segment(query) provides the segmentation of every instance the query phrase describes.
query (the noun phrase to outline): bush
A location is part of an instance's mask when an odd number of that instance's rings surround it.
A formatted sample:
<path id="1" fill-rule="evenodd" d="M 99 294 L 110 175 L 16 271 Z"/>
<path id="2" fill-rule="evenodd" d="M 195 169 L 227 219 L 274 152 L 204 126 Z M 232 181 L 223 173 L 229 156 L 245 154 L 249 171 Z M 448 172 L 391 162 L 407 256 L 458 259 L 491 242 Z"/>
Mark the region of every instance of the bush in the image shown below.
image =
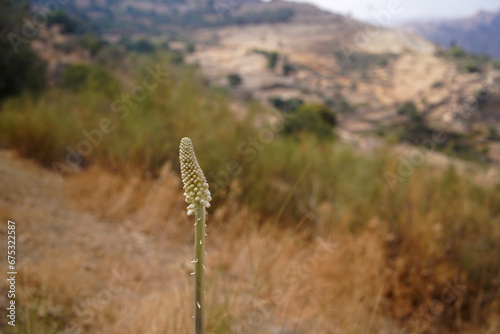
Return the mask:
<path id="1" fill-rule="evenodd" d="M 71 110 L 75 105 L 75 101 L 71 102 L 71 98 L 66 99 L 60 95 L 56 97 L 53 96 L 47 99 L 41 98 L 36 100 L 29 97 L 17 98 L 8 102 L 4 105 L 4 109 L 0 115 L 0 142 L 11 147 L 16 149 L 22 156 L 36 160 L 48 167 L 50 164 L 63 156 L 64 152 L 64 147 L 73 143 L 76 139 L 78 129 L 76 119 Z"/>
<path id="2" fill-rule="evenodd" d="M 296 135 L 307 132 L 314 134 L 321 139 L 333 137 L 333 129 L 336 125 L 336 117 L 334 113 L 324 105 L 316 104 L 303 104 L 294 112 L 285 117 L 284 129 L 284 133 L 288 135 L 292 134 Z"/>
<path id="3" fill-rule="evenodd" d="M 155 45 L 150 42 L 150 41 L 145 39 L 141 39 L 131 44 L 128 49 L 130 51 L 134 51 L 140 53 L 151 53 L 155 51 L 156 49 Z"/>
<path id="4" fill-rule="evenodd" d="M 500 132 L 497 128 L 497 127 L 493 125 L 489 125 L 487 131 L 488 129 L 488 137 L 486 137 L 490 140 L 494 140 L 496 141 L 500 140 Z"/>
<path id="5" fill-rule="evenodd" d="M 72 90 L 73 92 L 77 92 L 87 85 L 87 82 L 89 78 L 91 70 L 89 66 L 75 64 L 77 65 L 71 65 L 67 67 L 63 75 L 62 84 L 61 82 L 62 87 Z"/>
<path id="6" fill-rule="evenodd" d="M 189 41 L 186 45 L 186 52 L 189 53 L 194 53 L 196 50 L 196 45 L 194 43 L 190 42 Z"/>
<path id="7" fill-rule="evenodd" d="M 78 28 L 77 22 L 72 18 L 64 11 L 58 10 L 48 14 L 47 24 L 48 28 L 54 25 L 58 25 L 62 27 L 61 32 L 65 34 L 72 34 L 76 32 Z"/>
<path id="8" fill-rule="evenodd" d="M 295 14 L 294 10 L 287 8 L 281 8 L 283 9 L 269 10 L 262 12 L 250 12 L 243 15 L 236 16 L 232 17 L 227 15 L 223 23 L 230 24 L 250 24 L 271 23 L 286 22 L 290 20 Z"/>
<path id="9" fill-rule="evenodd" d="M 380 127 L 375 131 L 380 136 L 385 137 L 387 141 L 393 144 L 400 142 L 405 142 L 410 144 L 419 145 L 433 137 L 435 130 L 430 127 L 425 119 L 418 111 L 413 102 L 406 102 L 398 108 L 398 115 L 404 115 L 408 118 L 399 124 L 396 124 L 389 127 Z M 489 160 L 485 146 L 477 145 L 472 138 L 462 134 L 451 132 L 440 131 L 445 137 L 444 142 L 435 143 L 435 149 L 450 155 L 477 162 L 486 162 Z M 476 97 L 481 96 L 481 92 L 478 92 Z"/>
<path id="10" fill-rule="evenodd" d="M 304 102 L 300 99 L 296 98 L 293 98 L 288 100 L 284 100 L 280 98 L 276 97 L 273 97 L 269 99 L 269 100 L 274 107 L 279 110 L 286 113 L 291 112 L 295 112 L 299 107 L 303 105 Z"/>
<path id="11" fill-rule="evenodd" d="M 478 73 L 482 72 L 481 67 L 477 60 L 476 60 L 472 58 L 468 58 L 462 63 L 461 67 L 465 72 L 470 73 Z"/>
<path id="12" fill-rule="evenodd" d="M 490 96 L 489 92 L 485 89 L 481 89 L 477 91 L 474 94 L 478 109 L 481 110 L 487 105 L 488 100 Z"/>
<path id="13" fill-rule="evenodd" d="M 95 57 L 95 63 L 106 68 L 116 68 L 120 66 L 125 57 L 125 51 L 121 48 L 117 46 L 113 45 L 114 46 L 105 46 L 99 50 Z"/>
<path id="14" fill-rule="evenodd" d="M 406 102 L 397 109 L 398 115 L 403 115 L 408 118 L 402 123 L 392 127 L 386 132 L 390 132 L 389 138 L 394 134 L 399 142 L 417 143 L 424 139 L 429 138 L 432 134 L 432 129 L 427 124 L 426 120 L 421 115 L 413 102 Z M 383 132 L 385 137 L 387 134 L 384 130 Z"/>
<path id="15" fill-rule="evenodd" d="M 80 64 L 75 64 L 67 67 L 63 75 L 61 86 L 76 93 L 85 90 L 89 90 L 106 94 L 106 95 L 111 96 L 118 93 L 121 85 L 118 80 L 103 68 L 96 66 L 88 66 Z"/>
<path id="16" fill-rule="evenodd" d="M 326 105 L 332 109 L 334 111 L 340 113 L 344 113 L 349 112 L 354 110 L 355 108 L 348 103 L 343 96 L 339 95 L 334 99 L 328 99 L 325 101 Z"/>
<path id="17" fill-rule="evenodd" d="M 184 56 L 180 53 L 176 51 L 172 51 L 166 53 L 168 60 L 170 63 L 176 65 L 180 65 L 184 63 Z"/>
<path id="18" fill-rule="evenodd" d="M 450 47 L 449 52 L 449 54 L 453 57 L 457 59 L 464 58 L 467 56 L 467 52 L 462 48 L 454 44 Z"/>
<path id="19" fill-rule="evenodd" d="M 400 106 L 397 111 L 398 115 L 408 115 L 411 119 L 413 116 L 413 118 L 417 117 L 418 113 L 418 111 L 414 103 L 412 102 L 407 102 Z"/>
<path id="20" fill-rule="evenodd" d="M 333 54 L 336 59 L 337 65 L 343 75 L 352 75 L 353 72 L 359 73 L 360 76 L 366 80 L 369 79 L 369 74 L 368 70 L 374 67 L 386 67 L 390 64 L 391 60 L 399 56 L 390 53 L 384 54 L 375 54 L 359 52 L 354 52 L 350 54 L 347 54 L 343 51 L 334 51 Z"/>
<path id="21" fill-rule="evenodd" d="M 295 72 L 296 70 L 294 66 L 288 62 L 287 61 L 283 64 L 282 68 L 283 72 L 283 75 L 288 76 Z"/>
<path id="22" fill-rule="evenodd" d="M 270 69 L 275 69 L 277 62 L 279 58 L 279 54 L 276 52 L 271 52 L 267 54 L 267 67 Z"/>
<path id="23" fill-rule="evenodd" d="M 82 44 L 85 49 L 89 50 L 91 55 L 93 56 L 97 54 L 97 53 L 105 44 L 99 37 L 91 33 L 87 33 L 83 35 L 82 40 Z"/>
<path id="24" fill-rule="evenodd" d="M 444 57 L 451 58 L 456 64 L 459 70 L 463 71 L 467 73 L 482 73 L 484 65 L 490 63 L 494 63 L 490 56 L 483 54 L 477 54 L 467 51 L 454 43 L 453 42 L 448 50 L 439 51 L 438 55 Z"/>
<path id="25" fill-rule="evenodd" d="M 229 84 L 231 87 L 235 87 L 241 85 L 242 81 L 242 79 L 240 75 L 236 74 L 229 74 L 228 76 L 228 80 Z"/>

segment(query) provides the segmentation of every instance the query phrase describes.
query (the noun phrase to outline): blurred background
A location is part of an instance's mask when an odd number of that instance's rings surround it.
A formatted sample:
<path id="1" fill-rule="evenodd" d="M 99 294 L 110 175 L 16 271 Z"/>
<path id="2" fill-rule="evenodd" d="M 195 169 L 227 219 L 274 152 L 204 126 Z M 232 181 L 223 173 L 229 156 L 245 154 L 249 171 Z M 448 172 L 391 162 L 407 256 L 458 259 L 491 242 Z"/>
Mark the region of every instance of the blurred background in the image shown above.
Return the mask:
<path id="1" fill-rule="evenodd" d="M 68 0 L 26 1 L 0 0 L 0 219 L 16 221 L 16 327 L 0 322 L 1 333 L 193 333 L 192 220 L 186 214 L 177 153 L 181 137 L 191 137 L 214 198 L 207 217 L 207 333 L 500 333 L 500 11 L 498 1 L 359 1 L 161 0 Z M 0 304 L 7 309 L 9 282 L 0 284 Z M 2 240 L 7 240 L 7 228 L 1 227 Z"/>

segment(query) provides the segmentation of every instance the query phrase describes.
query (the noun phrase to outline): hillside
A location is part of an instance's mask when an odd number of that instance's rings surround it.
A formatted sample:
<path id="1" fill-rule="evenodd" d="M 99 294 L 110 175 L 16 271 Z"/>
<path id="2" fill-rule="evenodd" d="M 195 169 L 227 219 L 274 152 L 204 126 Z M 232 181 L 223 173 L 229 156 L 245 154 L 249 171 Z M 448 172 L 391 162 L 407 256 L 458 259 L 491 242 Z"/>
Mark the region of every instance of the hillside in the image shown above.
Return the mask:
<path id="1" fill-rule="evenodd" d="M 500 69 L 497 63 L 463 51 L 450 52 L 415 34 L 362 23 L 349 18 L 323 11 L 311 5 L 282 1 L 206 1 L 181 0 L 164 2 L 142 1 L 77 1 L 63 8 L 93 29 L 108 43 L 115 44 L 147 38 L 160 47 L 183 53 L 188 62 L 199 64 L 204 75 L 213 84 L 228 87 L 240 99 L 254 99 L 266 105 L 280 106 L 290 100 L 323 103 L 336 112 L 343 137 L 355 138 L 357 142 L 373 141 L 373 137 L 414 144 L 423 141 L 431 130 L 445 131 L 450 139 L 441 149 L 466 158 L 492 162 L 500 162 L 500 146 L 497 141 L 499 124 Z M 489 22 L 488 29 L 495 31 L 495 13 L 476 18 L 474 23 L 458 26 L 485 27 L 485 22 Z M 417 115 L 417 124 L 411 124 L 411 118 L 404 108 L 410 104 Z"/>
<path id="2" fill-rule="evenodd" d="M 468 146 L 483 145 L 493 128 L 499 128 L 498 118 L 499 112 L 498 101 L 500 93 L 500 71 L 473 55 L 465 55 L 460 58 L 448 53 L 433 43 L 418 36 L 402 31 L 367 25 L 345 17 L 325 12 L 308 5 L 276 1 L 271 3 L 243 4 L 235 11 L 234 15 L 251 11 L 292 9 L 295 14 L 289 21 L 285 22 L 216 27 L 207 27 L 190 33 L 197 45 L 195 52 L 187 58 L 200 65 L 203 72 L 211 81 L 219 85 L 229 85 L 228 77 L 238 75 L 241 80 L 233 90 L 238 96 L 255 99 L 266 104 L 277 99 L 285 100 L 296 99 L 327 104 L 338 112 L 341 128 L 354 136 L 369 137 L 376 133 L 392 136 L 386 129 L 405 122 L 402 112 L 398 112 L 405 103 L 412 102 L 419 114 L 431 128 L 451 131 L 450 136 L 469 136 L 476 132 Z M 496 142 L 489 142 L 490 160 L 499 161 Z"/>
<path id="3" fill-rule="evenodd" d="M 179 143 L 182 137 L 191 138 L 213 198 L 207 211 L 206 314 L 207 333 L 333 333 L 418 333 L 422 334 L 493 333 L 500 332 L 500 193 L 499 72 L 492 61 L 455 46 L 448 51 L 417 35 L 371 26 L 303 4 L 281 2 L 78 0 L 53 13 L 26 47 L 29 57 L 17 56 L 4 34 L 0 40 L 0 54 L 10 56 L 21 69 L 33 58 L 46 65 L 48 82 L 30 91 L 15 71 L 5 72 L 3 82 L 20 81 L 21 90 L 4 95 L 0 103 L 0 219 L 16 221 L 16 328 L 0 322 L 0 333 L 13 334 L 69 333 L 136 334 L 193 333 L 193 290 L 193 217 L 187 217 L 180 172 Z M 17 12 L 11 2 L 3 2 L 3 30 L 23 34 L 22 17 L 32 18 L 28 6 Z M 0 286 L 0 308 L 7 309 L 10 284 L 5 279 Z M 4 56 L 0 65 L 7 69 L 14 62 Z M 7 240 L 7 228 L 0 235 Z"/>
<path id="4" fill-rule="evenodd" d="M 498 32 L 500 31 L 500 9 L 495 12 L 482 11 L 472 16 L 459 19 L 438 21 L 422 22 L 413 22 L 402 25 L 402 28 L 419 34 L 430 40 L 435 42 L 444 47 L 449 47 L 453 42 L 474 53 L 485 53 L 500 59 L 500 37 Z"/>

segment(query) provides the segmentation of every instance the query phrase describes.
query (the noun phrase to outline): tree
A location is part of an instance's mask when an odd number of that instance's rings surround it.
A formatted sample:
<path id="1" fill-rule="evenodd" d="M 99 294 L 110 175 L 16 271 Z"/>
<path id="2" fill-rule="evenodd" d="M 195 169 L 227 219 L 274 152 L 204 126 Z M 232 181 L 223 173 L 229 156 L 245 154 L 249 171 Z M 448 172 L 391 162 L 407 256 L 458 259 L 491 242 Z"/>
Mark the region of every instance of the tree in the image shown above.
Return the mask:
<path id="1" fill-rule="evenodd" d="M 48 16 L 48 20 L 47 25 L 50 27 L 54 25 L 58 25 L 62 27 L 62 28 L 61 32 L 64 33 L 68 34 L 75 33 L 77 30 L 78 25 L 76 21 L 72 18 L 65 12 L 60 10 L 52 12 Z"/>
<path id="2" fill-rule="evenodd" d="M 46 62 L 39 57 L 30 47 L 30 42 L 33 37 L 33 33 L 26 35 L 26 26 L 31 18 L 31 13 L 29 4 L 23 2 L 7 0 L 0 0 L 0 74 L 0 101 L 9 96 L 20 94 L 24 90 L 34 93 L 40 92 L 46 85 Z M 36 26 L 30 26 L 31 32 L 36 31 Z"/>

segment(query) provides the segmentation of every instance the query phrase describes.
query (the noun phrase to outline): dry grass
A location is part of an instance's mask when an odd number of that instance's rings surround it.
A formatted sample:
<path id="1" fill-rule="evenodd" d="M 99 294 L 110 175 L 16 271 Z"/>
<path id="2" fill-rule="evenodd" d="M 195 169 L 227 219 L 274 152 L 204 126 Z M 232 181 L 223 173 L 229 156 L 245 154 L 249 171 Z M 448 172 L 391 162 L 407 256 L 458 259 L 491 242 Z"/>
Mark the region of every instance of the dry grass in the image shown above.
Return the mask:
<path id="1" fill-rule="evenodd" d="M 179 177 L 167 164 L 158 179 L 152 180 L 119 177 L 96 167 L 75 175 L 60 184 L 55 176 L 3 151 L 2 181 L 11 202 L 3 194 L 2 203 L 9 206 L 0 212 L 2 218 L 15 217 L 19 225 L 19 239 L 22 246 L 19 256 L 19 304 L 24 306 L 20 311 L 18 333 L 57 333 L 65 330 L 69 333 L 167 333 L 192 333 L 192 282 L 190 261 L 192 256 L 192 223 L 186 218 Z M 428 308 L 411 306 L 415 299 L 434 295 L 421 292 L 426 289 L 435 290 L 443 287 L 428 287 L 440 273 L 433 273 L 426 282 L 420 273 L 411 276 L 411 256 L 401 256 L 410 250 L 403 251 L 392 263 L 387 261 L 389 240 L 394 237 L 386 224 L 374 217 L 362 232 L 353 235 L 348 229 L 348 215 L 333 224 L 331 208 L 326 207 L 319 211 L 321 225 L 317 237 L 267 223 L 235 202 L 228 201 L 208 214 L 207 263 L 207 331 L 212 333 L 334 333 L 401 333 L 403 328 L 416 333 L 444 332 L 448 313 L 460 303 L 445 304 L 443 311 L 433 318 Z M 489 321 L 482 326 L 484 333 L 495 333 L 499 327 L 495 309 L 491 307 Z M 474 333 L 464 321 L 461 332 Z M 425 231 L 417 232 L 415 238 L 428 237 Z"/>
<path id="2" fill-rule="evenodd" d="M 48 184 L 34 182 L 19 207 L 10 207 L 9 212 L 19 222 L 19 237 L 23 246 L 19 264 L 19 304 L 22 305 L 19 332 L 30 333 L 54 332 L 72 328 L 95 333 L 187 333 L 192 331 L 192 279 L 190 272 L 192 225 L 185 216 L 184 203 L 177 210 L 175 204 L 183 200 L 176 174 L 165 169 L 162 180 L 140 182 L 118 178 L 96 168 L 68 179 L 62 188 L 50 172 L 31 168 L 23 172 L 25 164 L 9 155 L 10 163 L 23 165 L 7 170 L 9 193 L 19 192 L 26 177 L 48 179 Z M 271 333 L 281 328 L 294 332 L 357 332 L 391 325 L 376 312 L 383 281 L 379 275 L 383 251 L 375 235 L 324 237 L 311 241 L 309 237 L 292 231 L 282 230 L 269 224 L 259 227 L 255 217 L 245 210 L 226 206 L 209 215 L 207 273 L 208 331 L 216 333 L 242 332 L 257 333 Z M 158 202 L 151 202 L 152 195 Z M 12 178 L 14 172 L 19 178 Z"/>

